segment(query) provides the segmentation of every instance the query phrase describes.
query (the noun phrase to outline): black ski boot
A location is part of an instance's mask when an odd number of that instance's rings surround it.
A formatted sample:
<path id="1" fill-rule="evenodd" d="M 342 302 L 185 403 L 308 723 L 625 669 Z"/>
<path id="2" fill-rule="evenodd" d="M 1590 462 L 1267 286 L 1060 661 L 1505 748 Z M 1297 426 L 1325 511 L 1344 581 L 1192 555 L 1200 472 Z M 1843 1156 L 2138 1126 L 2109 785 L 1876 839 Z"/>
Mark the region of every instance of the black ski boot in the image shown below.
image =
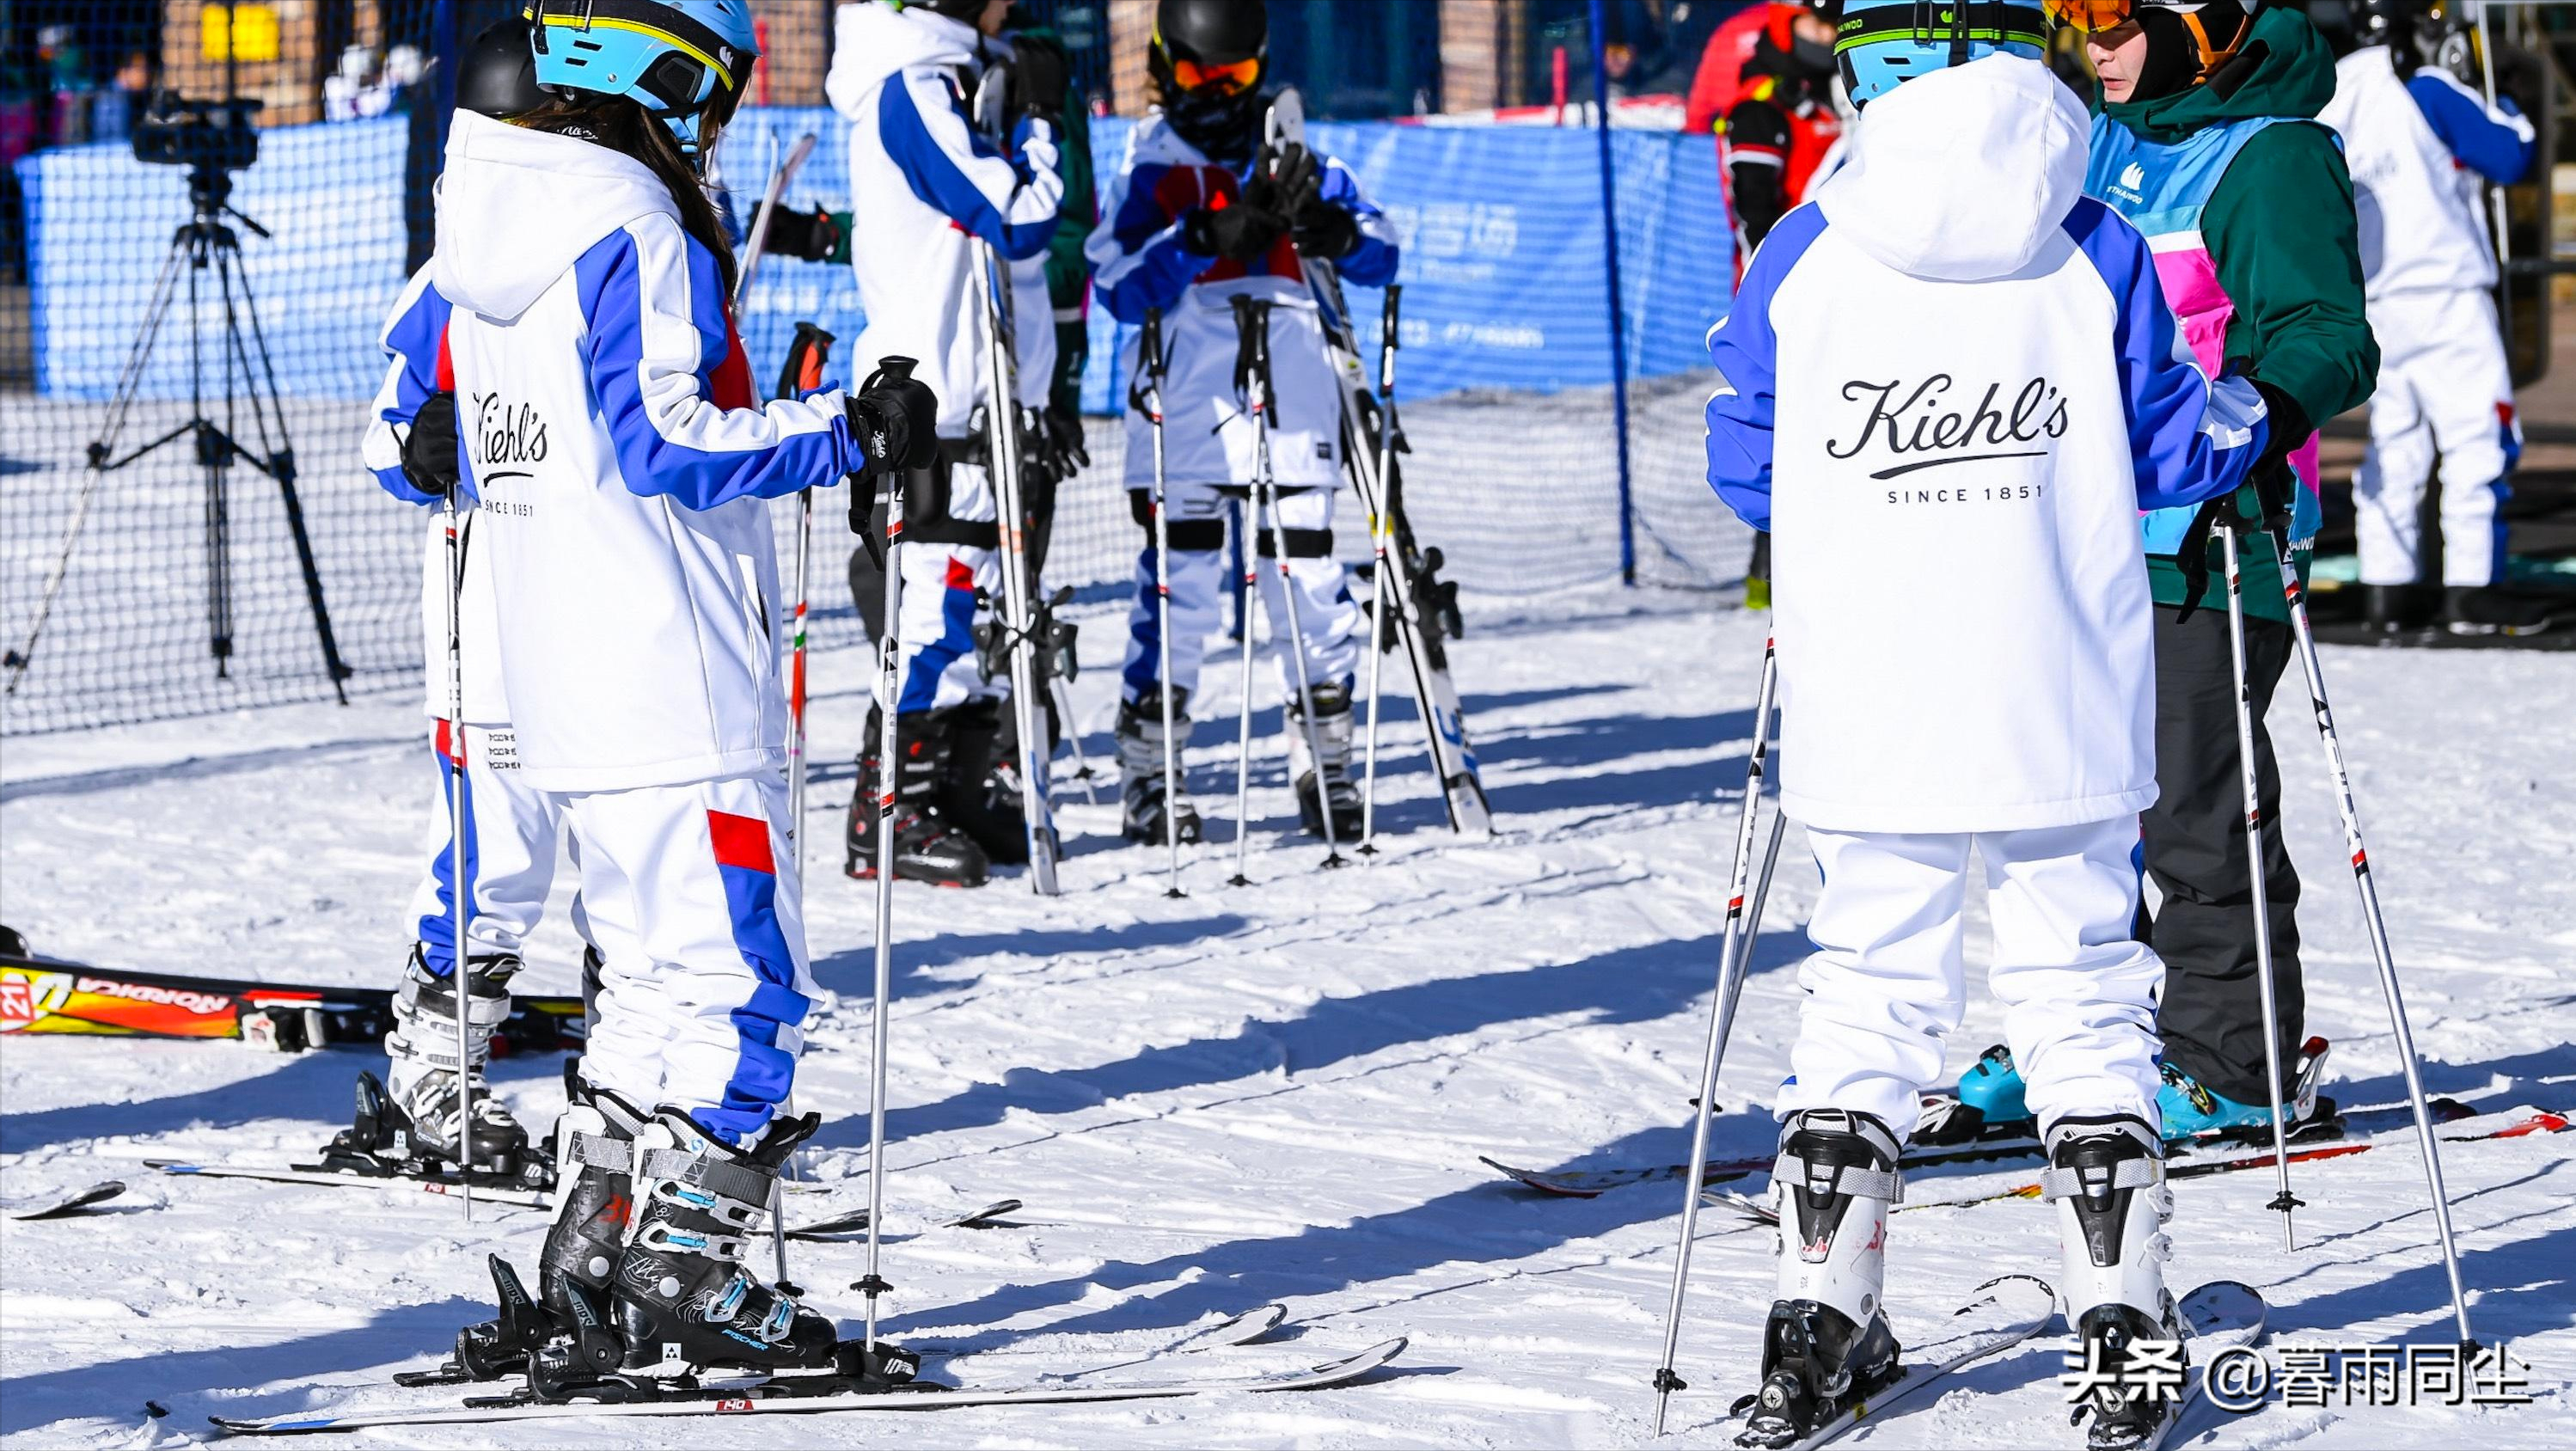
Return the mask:
<path id="1" fill-rule="evenodd" d="M 1900 1147 L 1887 1125 L 1871 1115 L 1827 1108 L 1800 1112 L 1786 1121 L 1773 1179 L 1780 1226 L 1777 1292 L 1764 1332 L 1761 1388 L 1737 1406 L 1750 1414 L 1737 1445 L 1779 1449 L 1796 1443 L 1897 1377 L 1899 1348 L 1881 1304 L 1886 1221 L 1892 1205 L 1901 1200 Z"/>
<path id="2" fill-rule="evenodd" d="M 1292 698 L 1287 725 L 1291 775 L 1295 783 L 1303 830 L 1320 837 L 1325 833 L 1316 782 L 1321 774 L 1324 798 L 1331 803 L 1333 838 L 1337 843 L 1357 841 L 1363 829 L 1363 806 L 1350 772 L 1355 720 L 1347 686 L 1327 684 L 1313 688 L 1311 720 L 1322 754 L 1320 773 L 1307 736 L 1308 709 Z"/>
<path id="3" fill-rule="evenodd" d="M 758 1149 L 746 1152 L 719 1143 L 684 1114 L 666 1110 L 655 1116 L 635 1138 L 637 1213 L 611 1286 L 614 1321 L 626 1344 L 622 1378 L 667 1381 L 716 1368 L 745 1371 L 838 1373 L 843 1367 L 842 1349 L 832 1321 L 798 1303 L 795 1285 L 762 1285 L 744 1265 L 762 1220 L 769 1212 L 782 1161 L 821 1124 L 819 1114 L 774 1121 Z"/>
<path id="4" fill-rule="evenodd" d="M 464 1172 L 480 1183 L 545 1189 L 554 1173 L 547 1155 L 532 1151 L 526 1131 L 490 1091 L 482 1076 L 494 1031 L 511 1016 L 510 980 L 523 965 L 516 955 L 500 954 L 469 958 L 466 977 L 468 1071 L 473 1090 L 473 1123 L 460 1123 L 455 994 L 450 980 L 430 973 L 417 943 L 392 1006 L 394 1024 L 385 1041 L 391 1067 L 389 1085 L 362 1072 L 357 1087 L 352 1127 L 338 1134 L 322 1154 L 325 1169 L 381 1177 L 448 1178 Z"/>
<path id="5" fill-rule="evenodd" d="M 2087 1451 L 2125 1451 L 2159 1442 L 2181 1411 L 2180 1393 L 2187 1356 L 2178 1313 L 2162 1276 L 2170 1245 L 2162 1229 L 2173 1200 L 2164 1180 L 2160 1138 L 2142 1119 L 2129 1115 L 2060 1118 L 2046 1133 L 2049 1167 L 2042 1172 L 2043 1195 L 2061 1204 L 2061 1305 L 2083 1348 L 2093 1383 L 2074 1413 L 2089 1416 Z M 2126 1372 L 2153 1362 L 2168 1368 L 2170 1384 Z"/>
<path id="6" fill-rule="evenodd" d="M 993 865 L 1026 865 L 1028 853 L 1016 715 L 1008 700 L 991 697 L 968 701 L 948 712 L 950 749 L 941 767 L 934 805 L 942 818 L 967 835 Z"/>
<path id="7" fill-rule="evenodd" d="M 2493 586 L 2477 587 L 2449 587 L 2444 591 L 2443 624 L 2450 633 L 2461 636 L 2483 636 L 2528 637 L 2546 632 L 2554 621 L 2550 607 L 2542 602 L 2515 595 Z"/>
<path id="8" fill-rule="evenodd" d="M 649 1117 L 611 1092 L 591 1087 L 567 1064 L 567 1108 L 555 1126 L 558 1161 L 565 1167 L 555 1198 L 554 1219 L 539 1257 L 540 1295 L 531 1298 L 514 1269 L 497 1255 L 490 1257 L 499 1317 L 460 1330 L 453 1358 L 436 1373 L 397 1379 L 406 1385 L 486 1381 L 527 1371 L 532 1384 L 558 1388 L 614 1374 L 624 1357 L 624 1344 L 604 1315 L 613 1271 L 622 1255 L 632 1208 L 633 1143 Z"/>
<path id="9" fill-rule="evenodd" d="M 895 777 L 895 873 L 898 878 L 955 887 L 983 886 L 989 876 L 989 859 L 982 848 L 938 813 L 936 797 L 952 745 L 948 712 L 933 711 L 898 716 L 899 743 L 904 759 Z M 872 707 L 846 836 L 845 872 L 854 879 L 873 880 L 877 873 L 880 716 Z"/>
<path id="10" fill-rule="evenodd" d="M 1123 834 L 1131 842 L 1162 844 L 1165 839 L 1164 801 L 1165 789 L 1162 707 L 1159 686 L 1150 687 L 1138 700 L 1122 702 L 1114 730 L 1120 753 Z M 1174 780 L 1177 785 L 1177 833 L 1179 842 L 1195 844 L 1203 840 L 1202 819 L 1187 795 L 1186 771 L 1178 768 L 1178 759 L 1185 751 L 1194 726 L 1187 712 L 1189 691 L 1176 688 L 1172 702 L 1173 730 L 1170 750 L 1175 758 Z"/>

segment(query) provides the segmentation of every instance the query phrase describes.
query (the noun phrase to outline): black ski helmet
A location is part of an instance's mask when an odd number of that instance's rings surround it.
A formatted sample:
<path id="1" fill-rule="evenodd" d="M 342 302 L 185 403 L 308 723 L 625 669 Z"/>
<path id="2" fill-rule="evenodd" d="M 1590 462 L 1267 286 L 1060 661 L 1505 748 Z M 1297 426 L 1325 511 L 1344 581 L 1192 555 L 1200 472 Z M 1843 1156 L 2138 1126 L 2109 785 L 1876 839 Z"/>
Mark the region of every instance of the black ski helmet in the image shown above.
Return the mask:
<path id="1" fill-rule="evenodd" d="M 550 98 L 537 86 L 529 27 L 523 19 L 505 19 L 488 26 L 474 38 L 459 60 L 455 100 L 457 107 L 501 120 L 509 120 L 533 110 Z"/>
<path id="2" fill-rule="evenodd" d="M 1265 0 L 1159 0 L 1148 60 L 1166 120 L 1183 139 L 1212 157 L 1231 158 L 1249 155 L 1261 109 L 1261 86 L 1266 77 L 1268 28 Z"/>
<path id="3" fill-rule="evenodd" d="M 2377 45 L 2387 46 L 2393 66 L 2403 75 L 2413 72 L 2423 64 L 2420 31 L 2424 21 L 2424 7 L 2413 0 L 2349 0 L 2348 9 L 2353 44 L 2356 48 Z"/>

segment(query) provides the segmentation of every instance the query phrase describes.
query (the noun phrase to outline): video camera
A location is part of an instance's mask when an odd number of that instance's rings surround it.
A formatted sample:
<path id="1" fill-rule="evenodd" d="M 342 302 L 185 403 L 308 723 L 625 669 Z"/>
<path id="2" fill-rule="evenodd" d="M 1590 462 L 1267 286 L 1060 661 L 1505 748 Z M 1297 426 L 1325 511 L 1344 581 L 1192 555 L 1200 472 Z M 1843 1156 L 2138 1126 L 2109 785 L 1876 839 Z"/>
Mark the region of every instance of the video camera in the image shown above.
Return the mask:
<path id="1" fill-rule="evenodd" d="M 181 165 L 213 171 L 233 171 L 249 167 L 257 159 L 259 136 L 250 119 L 265 103 L 259 99 L 191 100 L 173 91 L 156 92 L 133 132 L 133 152 L 139 161 L 151 164 Z"/>

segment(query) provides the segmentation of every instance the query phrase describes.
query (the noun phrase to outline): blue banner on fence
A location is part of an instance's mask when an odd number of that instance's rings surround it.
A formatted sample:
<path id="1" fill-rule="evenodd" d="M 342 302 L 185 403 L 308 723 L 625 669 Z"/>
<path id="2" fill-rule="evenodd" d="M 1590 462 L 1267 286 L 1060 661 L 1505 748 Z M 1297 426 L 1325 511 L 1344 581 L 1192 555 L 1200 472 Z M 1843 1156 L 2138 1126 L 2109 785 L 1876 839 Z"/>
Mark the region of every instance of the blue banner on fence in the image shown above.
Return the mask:
<path id="1" fill-rule="evenodd" d="M 1311 143 L 1350 166 L 1395 223 L 1404 249 L 1406 395 L 1419 398 L 1468 389 L 1555 390 L 1608 384 L 1611 346 L 1596 137 L 1586 129 L 1371 123 L 1315 124 Z M 261 162 L 240 174 L 236 205 L 271 228 L 272 238 L 244 235 L 243 254 L 284 395 L 365 399 L 381 375 L 376 333 L 402 284 L 404 121 L 379 121 L 265 131 Z M 38 388 L 53 396 L 107 398 L 143 321 L 149 286 L 188 207 L 179 170 L 139 165 L 122 145 L 46 150 L 16 163 L 26 190 Z M 1649 376 L 1705 366 L 1704 333 L 1722 316 L 1731 287 L 1731 248 L 1712 137 L 1622 130 L 1612 135 L 1630 376 Z M 720 174 L 746 216 L 784 152 L 809 130 L 818 142 L 788 200 L 840 210 L 848 204 L 847 126 L 823 107 L 747 109 L 728 130 L 718 155 Z M 740 321 L 756 376 L 767 377 L 798 320 L 814 320 L 841 337 L 847 378 L 863 318 L 848 269 L 777 257 L 765 261 Z M 1119 329 L 1095 307 L 1085 410 L 1114 412 L 1123 404 Z M 185 396 L 187 349 L 164 340 L 142 385 L 144 396 Z M 1107 117 L 1092 123 L 1096 172 L 1105 179 L 1120 163 L 1132 122 Z M 1360 337 L 1375 342 L 1379 294 L 1352 289 Z M 201 297 L 201 319 L 219 320 L 218 303 Z"/>

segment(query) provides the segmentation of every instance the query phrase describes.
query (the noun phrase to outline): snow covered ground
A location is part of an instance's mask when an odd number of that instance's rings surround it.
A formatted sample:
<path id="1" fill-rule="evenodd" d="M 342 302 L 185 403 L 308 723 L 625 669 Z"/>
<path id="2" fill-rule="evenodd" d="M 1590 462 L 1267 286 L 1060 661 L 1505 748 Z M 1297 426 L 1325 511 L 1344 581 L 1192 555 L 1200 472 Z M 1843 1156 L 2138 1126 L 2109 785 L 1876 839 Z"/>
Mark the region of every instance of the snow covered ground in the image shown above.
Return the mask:
<path id="1" fill-rule="evenodd" d="M 1503 832 L 1485 846 L 1452 841 L 1411 748 L 1396 754 L 1385 857 L 1330 875 L 1293 826 L 1266 672 L 1250 888 L 1226 889 L 1233 670 L 1215 668 L 1192 774 L 1213 826 L 1178 902 L 1162 898 L 1158 853 L 1116 844 L 1113 807 L 1072 804 L 1063 900 L 1037 901 L 1015 879 L 974 895 L 901 889 L 891 1072 L 891 1327 L 946 1379 L 997 1381 L 1117 1359 L 1215 1314 L 1286 1300 L 1294 1339 L 1223 1355 L 1271 1367 L 1409 1334 L 1399 1365 L 1353 1388 L 1291 1397 L 656 1426 L 649 1435 L 588 1423 L 395 1432 L 402 1444 L 1451 1445 L 1642 1443 L 1680 1190 L 1663 1182 L 1584 1201 L 1539 1199 L 1484 1170 L 1477 1155 L 1543 1168 L 1670 1162 L 1684 1155 L 1762 626 L 1703 597 L 1609 591 L 1477 608 L 1457 664 Z M 309 1153 L 342 1119 L 359 1052 L 270 1057 L 240 1045 L 9 1038 L 0 1052 L 0 1197 L 118 1175 L 135 1190 L 97 1217 L 0 1225 L 0 1437 L 12 1445 L 164 1445 L 207 1435 L 205 1417 L 400 1403 L 387 1374 L 428 1365 L 485 1303 L 484 1254 L 531 1262 L 543 1215 L 382 1192 L 156 1178 L 145 1156 L 282 1161 Z M 9 741 L 0 792 L 0 911 L 47 953 L 106 964 L 291 980 L 391 981 L 434 777 L 409 697 Z M 2431 1088 L 2495 1109 L 2576 1104 L 2576 668 L 2562 655 L 2334 651 L 2328 659 Z M 2478 1332 L 2529 1362 L 2534 1405 L 2517 1409 L 2269 1409 L 2195 1434 L 2193 1445 L 2499 1447 L 2576 1443 L 2576 1139 L 2539 1137 L 2458 1147 L 2446 1156 Z M 2445 1342 L 2448 1296 L 2412 1147 L 2300 1166 L 2299 1249 L 2284 1254 L 2265 1173 L 2181 1184 L 2174 1282 L 2243 1277 L 2272 1298 L 2275 1347 Z M 840 996 L 812 1032 L 799 1099 L 830 1115 L 798 1219 L 863 1204 L 870 893 L 835 870 L 865 663 L 847 651 L 821 659 L 809 920 L 819 978 Z M 2388 1108 L 2404 1093 L 2305 710 L 2292 689 L 2275 715 L 2306 898 L 2311 1029 L 2335 1040 L 2330 1091 L 2352 1109 Z M 2042 1205 L 2013 1201 L 1903 1214 L 1891 1245 L 1891 1304 L 1901 1337 L 1926 1341 L 1967 1288 L 1998 1272 L 2053 1272 L 2056 1228 Z M 1678 1444 L 1713 1444 L 1726 1402 L 1746 1387 L 1770 1284 L 1770 1235 L 1708 1214 L 1685 1342 Z M 1719 1154 L 1766 1153 L 1815 872 L 1793 830 L 1720 1091 Z M 1952 1393 L 1858 1438 L 1872 1446 L 2071 1445 L 2051 1338 L 1966 1375 Z M 1094 761 L 1106 764 L 1116 628 L 1091 626 L 1078 702 Z M 828 1310 L 855 1319 L 856 1245 L 798 1246 L 795 1272 Z M 559 1059 L 504 1063 L 500 1089 L 526 1120 L 552 1119 Z M 575 944 L 558 917 L 536 942 L 530 988 L 570 991 Z M 2027 1181 L 2027 1168 L 1919 1174 L 1918 1198 Z M 934 1219 L 1006 1195 L 1028 1201 L 1006 1228 L 934 1230 Z M 1977 1001 L 1950 1054 L 1954 1073 L 1998 1034 L 1998 1014 Z"/>

